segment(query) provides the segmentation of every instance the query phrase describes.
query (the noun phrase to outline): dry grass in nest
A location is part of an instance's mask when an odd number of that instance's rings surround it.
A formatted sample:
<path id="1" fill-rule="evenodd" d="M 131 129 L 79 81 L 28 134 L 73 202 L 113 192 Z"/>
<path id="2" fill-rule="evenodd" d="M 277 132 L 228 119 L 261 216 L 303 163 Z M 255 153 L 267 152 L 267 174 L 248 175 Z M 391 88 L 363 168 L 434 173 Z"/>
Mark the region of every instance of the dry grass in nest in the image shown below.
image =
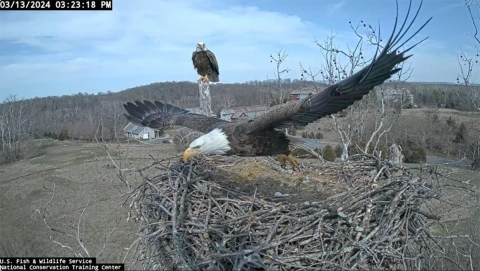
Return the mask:
<path id="1" fill-rule="evenodd" d="M 421 211 L 421 206 L 428 200 L 438 196 L 432 188 L 428 180 L 415 177 L 387 162 L 363 157 L 358 161 L 307 166 L 306 173 L 290 175 L 284 172 L 277 172 L 277 177 L 272 177 L 271 168 L 259 160 L 254 167 L 248 161 L 230 158 L 193 161 L 189 163 L 177 162 L 166 168 L 157 176 L 148 179 L 130 195 L 131 206 L 135 206 L 136 220 L 141 222 L 140 236 L 129 253 L 147 269 L 230 270 L 287 270 L 362 269 L 395 269 L 402 263 L 418 261 L 418 252 L 412 252 L 412 248 L 425 249 L 429 236 L 427 218 L 436 218 Z M 274 197 L 272 191 L 280 191 L 288 196 Z M 333 187 L 334 194 L 324 191 L 325 187 Z M 340 185 L 330 186 L 334 176 Z M 288 181 L 276 179 L 284 177 Z"/>

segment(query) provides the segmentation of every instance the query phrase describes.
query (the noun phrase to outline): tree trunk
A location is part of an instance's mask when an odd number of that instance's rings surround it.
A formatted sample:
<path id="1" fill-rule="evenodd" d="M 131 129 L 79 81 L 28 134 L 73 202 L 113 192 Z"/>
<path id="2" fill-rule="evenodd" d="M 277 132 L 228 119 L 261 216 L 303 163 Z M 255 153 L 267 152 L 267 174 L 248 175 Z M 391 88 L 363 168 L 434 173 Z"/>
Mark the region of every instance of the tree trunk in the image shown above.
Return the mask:
<path id="1" fill-rule="evenodd" d="M 207 116 L 213 116 L 213 113 L 211 103 L 211 95 L 209 85 L 208 83 L 202 84 L 204 83 L 199 83 L 199 89 L 200 109 L 202 113 L 203 114 Z"/>
<path id="2" fill-rule="evenodd" d="M 348 151 L 350 143 L 350 139 L 346 140 L 343 140 L 342 138 L 342 148 L 341 161 L 347 161 L 349 157 Z"/>

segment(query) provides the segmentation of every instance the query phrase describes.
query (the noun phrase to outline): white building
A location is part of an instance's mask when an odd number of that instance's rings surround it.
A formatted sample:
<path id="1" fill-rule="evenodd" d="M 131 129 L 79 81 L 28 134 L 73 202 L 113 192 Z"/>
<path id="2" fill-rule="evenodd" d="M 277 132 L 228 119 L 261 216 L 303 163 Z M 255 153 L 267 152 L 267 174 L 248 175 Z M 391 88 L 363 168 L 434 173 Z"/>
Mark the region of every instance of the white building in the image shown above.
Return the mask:
<path id="1" fill-rule="evenodd" d="M 389 87 L 384 90 L 383 94 L 386 101 L 399 102 L 401 102 L 403 106 L 410 107 L 416 107 L 416 106 L 413 100 L 414 97 L 409 90 L 410 89 L 404 88 L 395 88 Z M 382 96 L 377 97 L 380 99 L 381 97 Z"/>
<path id="2" fill-rule="evenodd" d="M 153 139 L 158 137 L 160 133 L 158 130 L 147 127 L 141 126 L 130 122 L 123 128 L 125 136 L 130 138 L 139 139 Z"/>
<path id="3" fill-rule="evenodd" d="M 252 106 L 247 106 L 237 107 L 225 108 L 221 110 L 220 114 L 220 118 L 227 121 L 233 122 L 251 119 L 263 114 L 267 112 L 268 111 L 268 107 L 263 105 L 254 105 Z"/>

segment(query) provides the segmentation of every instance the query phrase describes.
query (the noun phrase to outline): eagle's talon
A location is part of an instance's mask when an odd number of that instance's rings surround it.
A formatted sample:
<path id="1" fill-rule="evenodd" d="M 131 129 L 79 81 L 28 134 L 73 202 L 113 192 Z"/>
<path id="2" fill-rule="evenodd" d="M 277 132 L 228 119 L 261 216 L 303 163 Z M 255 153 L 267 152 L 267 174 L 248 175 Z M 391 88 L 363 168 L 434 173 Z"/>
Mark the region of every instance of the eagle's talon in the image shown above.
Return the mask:
<path id="1" fill-rule="evenodd" d="M 196 81 L 199 83 L 203 83 L 204 81 L 204 77 L 202 76 Z"/>
<path id="2" fill-rule="evenodd" d="M 290 161 L 289 162 L 292 167 L 292 170 L 298 169 L 300 171 L 298 160 L 290 154 L 288 156 L 284 154 L 281 154 L 277 155 L 277 158 L 280 163 L 280 165 L 282 169 L 286 169 L 286 161 Z"/>
<path id="3" fill-rule="evenodd" d="M 284 169 L 285 169 L 285 161 L 287 160 L 287 156 L 283 154 L 279 154 L 278 156 L 277 154 L 277 160 L 279 161 L 280 165 L 281 168 Z"/>
<path id="4" fill-rule="evenodd" d="M 300 171 L 299 162 L 298 164 L 298 159 L 294 157 L 290 154 L 287 157 L 287 158 L 291 165 L 293 170 L 298 169 L 298 171 Z"/>

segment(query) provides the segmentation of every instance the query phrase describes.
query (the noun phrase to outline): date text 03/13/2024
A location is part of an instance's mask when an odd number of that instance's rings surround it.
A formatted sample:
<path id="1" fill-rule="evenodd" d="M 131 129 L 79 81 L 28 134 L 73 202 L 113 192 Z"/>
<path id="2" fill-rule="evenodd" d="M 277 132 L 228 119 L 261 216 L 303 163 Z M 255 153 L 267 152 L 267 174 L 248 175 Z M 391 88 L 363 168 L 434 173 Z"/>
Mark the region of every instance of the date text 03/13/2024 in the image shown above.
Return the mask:
<path id="1" fill-rule="evenodd" d="M 113 9 L 112 0 L 0 0 L 0 11 L 7 10 L 73 10 L 90 10 L 94 11 L 111 10 Z"/>

